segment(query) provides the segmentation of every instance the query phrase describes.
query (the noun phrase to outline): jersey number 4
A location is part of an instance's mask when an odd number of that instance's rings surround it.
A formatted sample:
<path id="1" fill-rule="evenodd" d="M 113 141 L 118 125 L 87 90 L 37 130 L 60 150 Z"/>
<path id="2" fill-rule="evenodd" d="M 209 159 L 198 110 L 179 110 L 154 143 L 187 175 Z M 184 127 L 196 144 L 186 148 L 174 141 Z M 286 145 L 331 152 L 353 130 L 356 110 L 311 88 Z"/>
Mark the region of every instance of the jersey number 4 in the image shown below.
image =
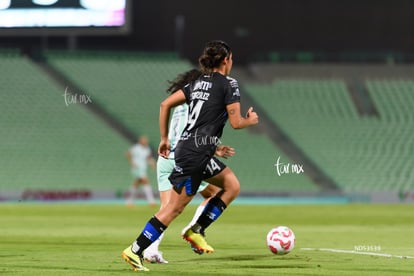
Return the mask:
<path id="1" fill-rule="evenodd" d="M 201 109 L 204 103 L 204 101 L 200 100 L 198 100 L 195 104 L 194 101 L 191 102 L 189 106 L 189 115 L 188 120 L 187 122 L 188 126 L 187 130 L 190 131 L 194 126 L 200 114 Z"/>

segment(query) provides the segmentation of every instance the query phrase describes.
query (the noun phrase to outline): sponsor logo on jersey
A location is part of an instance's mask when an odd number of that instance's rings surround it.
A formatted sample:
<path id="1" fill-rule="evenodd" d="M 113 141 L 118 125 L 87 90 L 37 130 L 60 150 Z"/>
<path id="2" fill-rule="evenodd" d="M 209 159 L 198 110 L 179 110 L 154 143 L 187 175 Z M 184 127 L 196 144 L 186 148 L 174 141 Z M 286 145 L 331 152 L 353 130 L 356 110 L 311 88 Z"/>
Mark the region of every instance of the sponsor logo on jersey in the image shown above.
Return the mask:
<path id="1" fill-rule="evenodd" d="M 184 140 L 183 141 L 187 140 L 191 137 L 191 133 L 187 132 L 189 131 L 184 131 L 181 136 L 180 140 Z"/>
<path id="2" fill-rule="evenodd" d="M 212 82 L 204 81 L 198 81 L 194 83 L 193 91 L 205 91 L 209 90 L 212 86 Z"/>
<path id="3" fill-rule="evenodd" d="M 238 88 L 235 88 L 237 89 L 233 92 L 233 96 L 237 96 L 240 97 L 240 93 Z"/>
<path id="4" fill-rule="evenodd" d="M 238 88 L 238 84 L 237 80 L 230 77 L 227 77 L 227 78 L 229 81 L 231 87 L 234 88 Z"/>
<path id="5" fill-rule="evenodd" d="M 175 171 L 181 174 L 183 173 L 183 168 L 182 168 L 177 165 L 174 167 L 174 169 Z"/>

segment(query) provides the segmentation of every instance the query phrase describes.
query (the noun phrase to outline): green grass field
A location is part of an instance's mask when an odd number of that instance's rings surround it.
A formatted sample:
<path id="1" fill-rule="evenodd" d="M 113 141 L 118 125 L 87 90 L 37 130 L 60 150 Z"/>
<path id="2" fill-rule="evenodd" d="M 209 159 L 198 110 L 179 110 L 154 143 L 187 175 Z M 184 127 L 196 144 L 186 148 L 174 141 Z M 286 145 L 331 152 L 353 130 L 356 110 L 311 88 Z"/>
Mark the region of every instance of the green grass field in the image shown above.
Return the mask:
<path id="1" fill-rule="evenodd" d="M 325 248 L 352 251 L 358 248 L 363 253 L 371 252 L 383 254 L 414 256 L 414 205 L 351 205 L 275 205 L 257 206 L 235 205 L 229 207 L 224 214 L 207 232 L 207 240 L 216 250 L 213 254 L 200 256 L 193 253 L 188 246 L 179 236 L 181 229 L 189 220 L 196 206 L 190 205 L 184 212 L 168 229 L 161 247 L 165 257 L 170 263 L 165 265 L 147 264 L 152 275 L 241 275 L 414 275 L 414 259 L 330 252 L 314 250 L 308 251 L 301 248 Z M 134 273 L 120 257 L 120 253 L 133 240 L 156 209 L 142 205 L 129 209 L 122 205 L 64 204 L 16 204 L 0 204 L 0 273 L 15 275 L 130 275 Z M 275 256 L 265 247 L 265 238 L 268 231 L 275 225 L 289 225 L 296 234 L 296 247 L 290 254 L 283 256 Z"/>

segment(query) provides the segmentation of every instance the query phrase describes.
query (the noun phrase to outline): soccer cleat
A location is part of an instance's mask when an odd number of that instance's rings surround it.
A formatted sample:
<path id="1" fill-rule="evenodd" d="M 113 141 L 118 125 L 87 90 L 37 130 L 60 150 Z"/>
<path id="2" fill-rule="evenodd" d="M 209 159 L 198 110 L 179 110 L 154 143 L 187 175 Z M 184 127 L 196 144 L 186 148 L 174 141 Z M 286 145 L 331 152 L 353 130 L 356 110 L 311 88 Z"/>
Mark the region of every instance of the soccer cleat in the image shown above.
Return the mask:
<path id="1" fill-rule="evenodd" d="M 187 226 L 183 228 L 181 232 L 181 236 L 184 237 L 185 233 L 191 228 L 191 225 L 187 225 Z"/>
<path id="2" fill-rule="evenodd" d="M 149 263 L 153 263 L 166 264 L 169 262 L 163 258 L 162 253 L 163 252 L 153 253 L 148 253 L 144 252 L 144 260 Z"/>
<path id="3" fill-rule="evenodd" d="M 195 233 L 190 227 L 189 229 L 185 231 L 182 235 L 183 239 L 184 239 L 190 243 L 193 251 L 198 254 L 209 253 L 213 253 L 214 249 L 209 245 L 207 243 L 203 235 L 198 233 Z"/>
<path id="4" fill-rule="evenodd" d="M 136 254 L 132 252 L 132 246 L 129 246 L 122 252 L 121 256 L 125 261 L 131 265 L 134 271 L 149 271 L 149 269 L 142 264 L 142 257 L 141 257 Z"/>
<path id="5" fill-rule="evenodd" d="M 190 244 L 191 249 L 197 254 L 202 255 L 204 252 L 204 250 L 200 250 L 192 246 L 192 244 Z M 181 234 L 181 235 L 184 239 L 184 235 L 191 227 L 191 225 L 187 225 L 186 227 L 182 229 Z M 202 232 L 201 235 L 205 236 L 204 232 Z"/>
<path id="6" fill-rule="evenodd" d="M 191 249 L 192 249 L 194 253 L 201 255 L 204 254 L 204 250 L 200 249 L 198 249 L 194 247 L 191 245 Z"/>

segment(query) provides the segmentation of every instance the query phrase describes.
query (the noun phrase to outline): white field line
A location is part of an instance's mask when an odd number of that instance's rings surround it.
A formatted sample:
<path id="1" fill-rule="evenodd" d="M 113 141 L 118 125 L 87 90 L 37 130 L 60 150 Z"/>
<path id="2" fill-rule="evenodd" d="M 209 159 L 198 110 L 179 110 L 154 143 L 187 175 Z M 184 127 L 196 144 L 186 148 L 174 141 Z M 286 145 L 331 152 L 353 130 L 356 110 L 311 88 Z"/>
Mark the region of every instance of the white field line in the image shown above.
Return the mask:
<path id="1" fill-rule="evenodd" d="M 300 250 L 311 251 L 321 251 L 337 253 L 353 254 L 360 255 L 366 255 L 384 257 L 393 258 L 410 259 L 414 259 L 414 256 L 410 256 L 394 255 L 385 253 L 369 252 L 364 251 L 346 250 L 337 249 L 323 248 L 300 248 Z"/>

